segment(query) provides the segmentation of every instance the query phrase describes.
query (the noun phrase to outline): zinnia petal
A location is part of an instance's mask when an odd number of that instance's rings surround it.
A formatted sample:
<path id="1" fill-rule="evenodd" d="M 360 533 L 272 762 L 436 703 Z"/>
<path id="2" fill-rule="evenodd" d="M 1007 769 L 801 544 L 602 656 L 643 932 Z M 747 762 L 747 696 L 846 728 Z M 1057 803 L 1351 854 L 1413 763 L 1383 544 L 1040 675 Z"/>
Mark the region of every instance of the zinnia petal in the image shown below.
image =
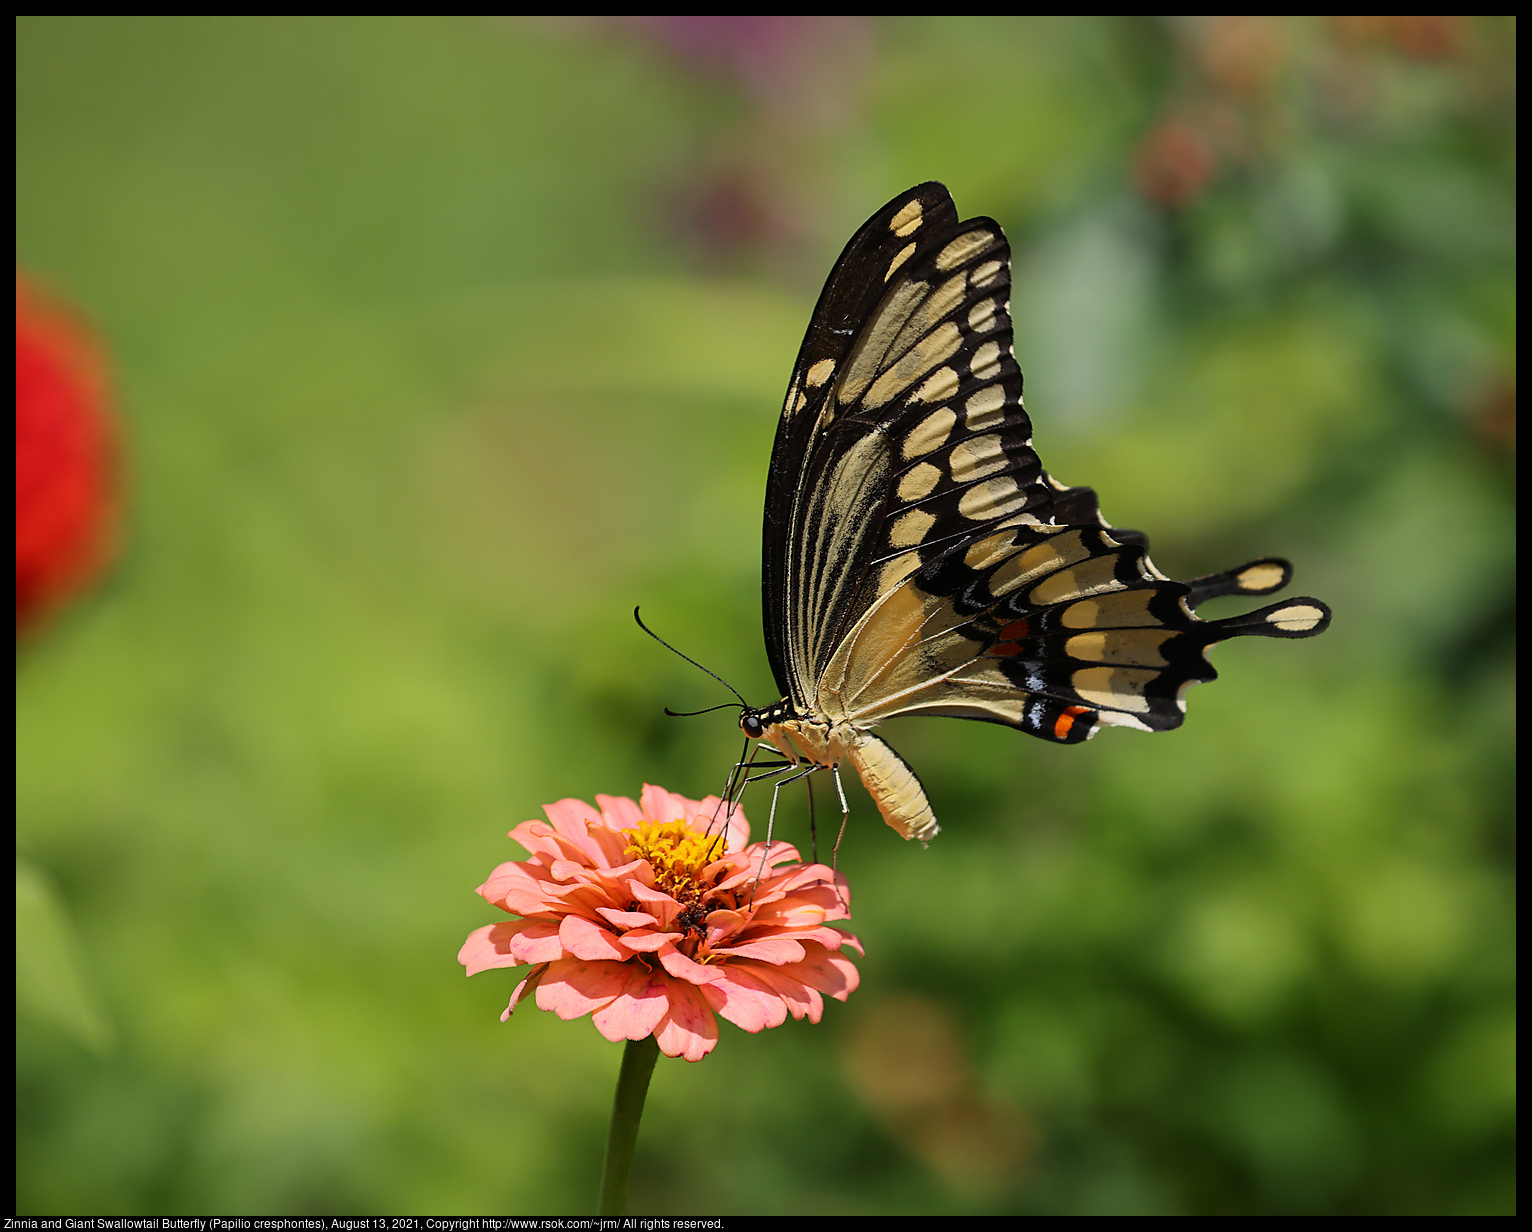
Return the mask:
<path id="1" fill-rule="evenodd" d="M 521 965 L 520 961 L 509 955 L 508 947 L 498 942 L 497 934 L 516 926 L 498 923 L 481 927 L 470 934 L 460 949 L 458 961 L 467 968 L 467 974 L 471 976 L 485 970 L 502 967 Z"/>
<path id="2" fill-rule="evenodd" d="M 798 974 L 797 967 L 784 968 L 761 965 L 751 968 L 750 973 L 781 999 L 788 1012 L 796 1019 L 806 1018 L 811 1022 L 819 1022 L 822 1013 L 823 1001 L 819 991 L 804 981 Z"/>
<path id="3" fill-rule="evenodd" d="M 659 961 L 669 974 L 692 984 L 706 984 L 721 978 L 722 970 L 720 966 L 697 963 L 671 946 L 658 951 Z"/>
<path id="4" fill-rule="evenodd" d="M 639 965 L 629 967 L 628 982 L 623 992 L 608 1005 L 594 1012 L 591 1020 L 604 1037 L 612 1041 L 641 1039 L 653 1033 L 669 1009 L 671 999 L 668 980 L 660 973 L 652 972 Z"/>
<path id="5" fill-rule="evenodd" d="M 618 831 L 628 830 L 637 826 L 646 818 L 638 804 L 627 798 L 606 796 L 598 794 L 596 800 L 601 809 L 602 824 L 611 830 Z M 654 813 L 648 816 L 654 819 Z"/>
<path id="6" fill-rule="evenodd" d="M 560 831 L 541 821 L 530 821 L 516 827 L 509 834 L 535 857 L 546 857 L 550 860 L 559 858 L 580 860 L 584 854 L 583 849 L 577 846 Z"/>
<path id="7" fill-rule="evenodd" d="M 655 953 L 667 946 L 673 947 L 675 939 L 674 933 L 648 928 L 631 930 L 623 933 L 622 944 L 633 953 Z"/>
<path id="8" fill-rule="evenodd" d="M 767 1028 L 780 1025 L 787 1017 L 788 1007 L 781 996 L 743 964 L 730 964 L 723 979 L 703 987 L 702 991 L 709 1004 L 727 1019 L 748 1032 L 755 1033 Z"/>
<path id="9" fill-rule="evenodd" d="M 509 949 L 512 956 L 522 963 L 540 963 L 553 961 L 564 953 L 559 926 L 552 921 L 541 919 L 532 919 L 518 922 L 523 926 L 518 934 L 510 940 Z"/>
<path id="10" fill-rule="evenodd" d="M 555 830 L 573 840 L 585 838 L 591 825 L 604 825 L 601 813 L 586 802 L 575 798 L 567 798 L 544 806 L 544 811 Z"/>
<path id="11" fill-rule="evenodd" d="M 602 906 L 597 909 L 598 914 L 618 929 L 626 930 L 647 929 L 655 923 L 654 918 L 645 912 L 635 911 L 620 911 L 614 908 Z"/>
<path id="12" fill-rule="evenodd" d="M 716 1020 L 699 989 L 685 983 L 675 982 L 671 984 L 667 1013 L 654 1033 L 662 1052 L 669 1056 L 682 1056 L 689 1061 L 699 1061 L 708 1054 L 717 1043 L 718 1033 Z"/>
<path id="13" fill-rule="evenodd" d="M 684 821 L 694 821 L 697 805 L 661 787 L 645 783 L 641 793 L 638 807 L 640 819 L 647 818 L 663 822 L 679 820 Z"/>
<path id="14" fill-rule="evenodd" d="M 459 960 L 468 969 L 467 974 L 472 975 L 487 969 L 520 965 L 552 960 L 562 955 L 563 949 L 558 939 L 558 927 L 550 922 L 541 920 L 505 921 L 478 929 L 469 937 L 460 951 Z"/>
<path id="15" fill-rule="evenodd" d="M 537 1004 L 540 1009 L 550 1011 L 567 1020 L 582 1016 L 607 1005 L 622 992 L 627 983 L 628 973 L 625 963 L 610 961 L 589 962 L 576 959 L 562 959 L 551 964 L 537 989 Z"/>
<path id="16" fill-rule="evenodd" d="M 517 1006 L 523 999 L 537 988 L 549 965 L 547 963 L 534 967 L 528 974 L 517 986 L 513 992 L 506 1010 L 501 1013 L 500 1020 L 503 1022 L 508 1020 Z"/>
<path id="17" fill-rule="evenodd" d="M 715 947 L 715 952 L 738 958 L 749 958 L 778 965 L 801 962 L 806 957 L 804 947 L 797 940 L 785 937 L 778 937 L 747 941 L 735 946 Z"/>
<path id="18" fill-rule="evenodd" d="M 611 960 L 624 961 L 633 955 L 617 941 L 613 934 L 582 917 L 576 916 L 564 916 L 558 931 L 559 939 L 569 954 L 577 958 L 589 960 Z"/>

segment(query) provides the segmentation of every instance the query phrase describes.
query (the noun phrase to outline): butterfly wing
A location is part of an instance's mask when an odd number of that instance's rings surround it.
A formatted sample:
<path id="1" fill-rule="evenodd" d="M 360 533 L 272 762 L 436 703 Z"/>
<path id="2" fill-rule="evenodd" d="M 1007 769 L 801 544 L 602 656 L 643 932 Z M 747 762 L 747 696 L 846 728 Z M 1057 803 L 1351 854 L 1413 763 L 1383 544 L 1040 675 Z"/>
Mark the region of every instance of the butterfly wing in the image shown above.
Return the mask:
<path id="1" fill-rule="evenodd" d="M 1315 599 L 1296 599 L 1222 621 L 1201 621 L 1192 609 L 1215 594 L 1272 594 L 1291 577 L 1285 561 L 1265 560 L 1183 584 L 1154 568 L 1142 533 L 1109 526 L 1091 488 L 1063 486 L 1045 472 L 1034 450 L 1012 343 L 1009 247 L 998 224 L 984 217 L 961 222 L 944 186 L 927 182 L 894 198 L 859 230 L 841 254 L 818 301 L 790 382 L 771 460 L 764 525 L 763 608 L 768 657 L 786 703 L 802 719 L 861 732 L 896 714 L 936 714 L 1000 722 L 1057 742 L 1078 743 L 1106 724 L 1161 731 L 1181 723 L 1186 689 L 1216 676 L 1204 653 L 1214 642 L 1238 635 L 1311 636 L 1329 624 L 1329 610 Z M 868 734 L 862 775 L 894 786 L 873 792 L 891 825 L 922 838 L 936 828 L 916 781 L 888 747 Z"/>
<path id="2" fill-rule="evenodd" d="M 997 223 L 981 218 L 960 223 L 950 196 L 941 184 L 927 182 L 893 199 L 858 231 L 837 261 L 817 304 L 789 385 L 770 465 L 764 527 L 763 609 L 768 656 L 779 687 L 800 711 L 813 704 L 819 678 L 845 634 L 891 584 L 889 578 L 939 554 L 945 544 L 970 536 L 996 521 L 1051 502 L 1052 490 L 1030 445 L 1030 425 L 1021 406 L 1021 373 L 1010 351 L 1009 248 Z"/>
<path id="3" fill-rule="evenodd" d="M 1056 742 L 1077 744 L 1110 724 L 1157 732 L 1181 725 L 1189 686 L 1217 678 L 1205 652 L 1216 642 L 1243 635 L 1306 637 L 1324 630 L 1329 610 L 1316 599 L 1294 599 L 1224 620 L 1202 621 L 1192 610 L 1194 604 L 1221 594 L 1265 595 L 1283 586 L 1291 572 L 1285 561 L 1264 560 L 1187 584 L 1166 579 L 1155 570 L 1141 542 L 1120 543 L 1114 530 L 1102 525 L 1010 525 L 958 546 L 884 592 L 843 641 L 820 681 L 819 708 L 864 728 L 904 713 L 942 715 L 999 722 Z"/>

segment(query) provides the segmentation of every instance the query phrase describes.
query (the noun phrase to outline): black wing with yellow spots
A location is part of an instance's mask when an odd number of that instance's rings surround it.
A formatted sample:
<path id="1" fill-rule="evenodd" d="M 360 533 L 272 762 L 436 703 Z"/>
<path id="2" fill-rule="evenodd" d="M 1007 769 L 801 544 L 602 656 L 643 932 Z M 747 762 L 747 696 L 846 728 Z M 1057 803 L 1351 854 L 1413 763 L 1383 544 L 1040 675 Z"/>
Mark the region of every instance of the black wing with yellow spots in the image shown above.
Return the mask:
<path id="1" fill-rule="evenodd" d="M 869 728 L 897 714 L 935 714 L 1000 722 L 1057 742 L 1078 743 L 1106 724 L 1161 731 L 1181 724 L 1188 687 L 1216 676 L 1204 652 L 1217 641 L 1243 635 L 1306 637 L 1322 632 L 1331 616 L 1323 602 L 1303 597 L 1223 620 L 1203 621 L 1193 609 L 1210 596 L 1273 594 L 1292 576 L 1286 561 L 1267 559 L 1190 582 L 1171 581 L 1152 565 L 1144 535 L 1108 525 L 1090 488 L 1062 486 L 1046 474 L 1034 450 L 1012 343 L 1009 246 L 997 222 L 983 217 L 961 222 L 946 187 L 931 181 L 885 204 L 852 238 L 833 269 L 816 306 L 789 384 L 770 465 L 764 523 L 763 606 L 767 654 L 784 702 L 760 715 Z"/>

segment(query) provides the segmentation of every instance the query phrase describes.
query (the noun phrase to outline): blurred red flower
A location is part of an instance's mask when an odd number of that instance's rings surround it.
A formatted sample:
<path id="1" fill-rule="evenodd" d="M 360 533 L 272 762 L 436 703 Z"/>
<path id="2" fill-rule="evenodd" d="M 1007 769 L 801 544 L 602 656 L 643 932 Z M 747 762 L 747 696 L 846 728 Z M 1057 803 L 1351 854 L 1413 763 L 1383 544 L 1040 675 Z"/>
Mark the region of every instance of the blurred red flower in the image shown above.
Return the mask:
<path id="1" fill-rule="evenodd" d="M 72 312 L 43 295 L 18 274 L 16 326 L 17 442 L 17 566 L 16 606 L 18 635 L 97 577 L 114 552 L 116 527 L 116 474 L 115 435 L 106 384 L 104 355 L 91 334 Z"/>

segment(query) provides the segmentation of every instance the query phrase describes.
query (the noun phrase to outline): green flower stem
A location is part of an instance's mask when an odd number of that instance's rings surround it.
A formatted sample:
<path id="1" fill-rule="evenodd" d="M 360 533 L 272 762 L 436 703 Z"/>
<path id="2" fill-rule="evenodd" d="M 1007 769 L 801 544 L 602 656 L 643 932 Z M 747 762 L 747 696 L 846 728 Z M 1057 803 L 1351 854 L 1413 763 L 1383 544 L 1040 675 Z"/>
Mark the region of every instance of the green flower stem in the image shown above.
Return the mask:
<path id="1" fill-rule="evenodd" d="M 626 1043 L 615 1093 L 604 1164 L 598 1213 L 603 1216 L 619 1216 L 626 1213 L 628 1189 L 632 1158 L 647 1091 L 659 1050 L 657 1041 L 652 1034 Z"/>

